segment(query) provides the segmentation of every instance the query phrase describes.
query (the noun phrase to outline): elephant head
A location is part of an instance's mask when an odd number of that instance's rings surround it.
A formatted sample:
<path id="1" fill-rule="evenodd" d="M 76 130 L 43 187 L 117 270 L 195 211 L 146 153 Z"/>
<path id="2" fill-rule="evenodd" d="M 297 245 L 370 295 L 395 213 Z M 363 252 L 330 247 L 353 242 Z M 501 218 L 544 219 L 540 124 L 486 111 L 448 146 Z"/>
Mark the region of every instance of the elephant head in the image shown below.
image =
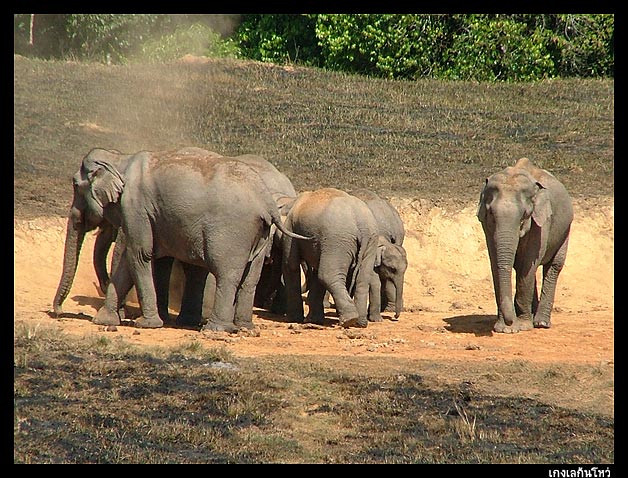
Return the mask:
<path id="1" fill-rule="evenodd" d="M 528 159 L 523 158 L 514 165 L 496 173 L 486 179 L 478 204 L 477 216 L 481 223 L 485 234 L 490 260 L 498 312 L 508 326 L 512 325 L 516 317 L 512 296 L 512 273 L 518 249 L 522 241 L 526 241 L 525 248 L 531 250 L 541 250 L 544 240 L 542 231 L 549 226 L 549 222 L 552 215 L 552 206 L 543 175 L 534 173 L 541 170 L 532 166 Z M 533 267 L 532 259 L 521 259 L 529 261 L 528 268 Z M 534 256 L 544 255 L 542 250 Z M 536 233 L 530 234 L 533 229 Z M 531 240 L 537 243 L 530 244 Z"/>
<path id="2" fill-rule="evenodd" d="M 406 251 L 402 246 L 392 243 L 385 237 L 381 235 L 378 238 L 378 250 L 375 263 L 375 271 L 379 277 L 381 285 L 381 311 L 386 310 L 390 300 L 394 299 L 395 318 L 398 318 L 403 308 L 403 295 L 404 277 L 408 264 Z"/>
<path id="3" fill-rule="evenodd" d="M 73 177 L 73 199 L 67 223 L 62 274 L 53 303 L 54 312 L 58 317 L 62 312 L 62 304 L 70 290 L 77 268 L 81 248 L 86 233 L 98 228 L 99 232 L 94 249 L 94 262 L 101 289 L 105 290 L 108 277 L 106 266 L 106 257 L 112 242 L 116 239 L 117 230 L 121 222 L 117 204 L 124 187 L 124 180 L 120 170 L 128 156 L 123 155 L 117 151 L 101 149 L 93 149 L 84 157 L 79 170 Z"/>

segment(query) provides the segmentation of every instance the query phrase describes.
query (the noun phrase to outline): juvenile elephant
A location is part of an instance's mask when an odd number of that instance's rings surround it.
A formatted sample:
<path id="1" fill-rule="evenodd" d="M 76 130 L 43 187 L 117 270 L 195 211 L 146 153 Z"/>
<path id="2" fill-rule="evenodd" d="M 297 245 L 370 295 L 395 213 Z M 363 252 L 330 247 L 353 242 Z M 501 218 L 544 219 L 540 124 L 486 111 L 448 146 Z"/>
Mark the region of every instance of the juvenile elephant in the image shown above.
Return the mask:
<path id="1" fill-rule="evenodd" d="M 283 236 L 283 274 L 285 283 L 287 316 L 293 321 L 304 322 L 304 313 L 301 292 L 301 264 L 306 262 L 308 270 L 308 302 L 309 306 L 308 321 L 321 324 L 324 318 L 323 299 L 326 289 L 330 292 L 334 300 L 341 324 L 345 327 L 366 327 L 369 316 L 380 316 L 379 292 L 370 290 L 377 253 L 378 228 L 373 214 L 363 201 L 343 191 L 333 188 L 325 188 L 314 191 L 307 191 L 298 195 L 286 217 L 285 226 L 301 235 L 315 237 L 312 241 L 296 241 L 289 237 Z"/>
<path id="2" fill-rule="evenodd" d="M 252 311 L 254 290 L 259 278 L 272 223 L 286 235 L 301 239 L 308 238 L 293 233 L 284 227 L 274 200 L 258 174 L 245 164 L 232 158 L 207 155 L 197 151 L 141 152 L 127 156 L 96 149 L 86 155 L 79 171 L 73 176 L 74 198 L 68 222 L 63 276 L 54 301 L 55 309 L 65 294 L 66 264 L 72 276 L 85 232 L 96 228 L 104 221 L 121 228 L 125 237 L 124 251 L 107 288 L 105 303 L 93 319 L 96 324 L 117 325 L 120 321 L 117 311 L 132 286 L 136 286 L 143 316 L 136 320 L 136 326 L 150 328 L 162 327 L 164 321 L 158 316 L 153 269 L 157 259 L 171 257 L 213 273 L 216 280 L 214 306 L 205 329 L 233 332 L 240 327 L 253 328 Z"/>
<path id="3" fill-rule="evenodd" d="M 527 158 L 521 158 L 514 165 L 496 173 L 487 178 L 480 196 L 477 214 L 483 228 L 489 254 L 498 313 L 497 321 L 493 328 L 495 332 L 513 333 L 534 328 L 549 328 L 558 277 L 565 262 L 571 225 L 573 218 L 572 202 L 566 189 L 551 173 L 537 167 Z M 540 301 L 537 292 L 536 269 L 543 265 L 543 275 Z M 516 274 L 516 288 L 513 308 L 511 275 L 513 267 Z"/>
<path id="4" fill-rule="evenodd" d="M 399 213 L 391 203 L 370 190 L 362 188 L 348 192 L 364 201 L 372 212 L 376 220 L 380 236 L 381 263 L 374 269 L 381 282 L 381 311 L 394 310 L 397 319 L 403 308 L 403 289 L 405 273 L 408 265 L 406 252 L 403 246 L 405 235 L 405 228 Z"/>

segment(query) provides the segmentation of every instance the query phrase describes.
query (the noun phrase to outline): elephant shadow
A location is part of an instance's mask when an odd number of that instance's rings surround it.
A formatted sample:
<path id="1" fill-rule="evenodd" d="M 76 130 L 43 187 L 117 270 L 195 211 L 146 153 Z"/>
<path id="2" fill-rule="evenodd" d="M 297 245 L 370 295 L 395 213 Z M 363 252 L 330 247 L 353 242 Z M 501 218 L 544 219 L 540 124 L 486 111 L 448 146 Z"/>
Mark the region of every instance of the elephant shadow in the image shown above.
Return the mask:
<path id="1" fill-rule="evenodd" d="M 254 308 L 254 314 L 258 317 L 262 319 L 272 321 L 274 322 L 287 324 L 296 323 L 283 314 L 275 313 L 262 309 Z M 335 309 L 325 309 L 325 315 L 322 326 L 325 327 L 331 327 L 339 324 L 338 314 Z"/>
<path id="2" fill-rule="evenodd" d="M 455 316 L 444 318 L 443 321 L 447 323 L 445 329 L 451 332 L 465 334 L 463 333 L 472 334 L 476 336 L 493 336 L 493 328 L 497 319 L 496 315 L 463 315 L 461 316 Z"/>
<path id="3" fill-rule="evenodd" d="M 79 295 L 71 297 L 78 305 L 85 306 L 91 306 L 94 310 L 94 314 L 90 315 L 82 312 L 77 313 L 69 312 L 64 312 L 58 317 L 51 311 L 47 311 L 48 315 L 53 318 L 61 318 L 87 320 L 91 322 L 95 314 L 104 304 L 104 298 L 98 297 Z M 124 304 L 125 318 L 121 320 L 121 326 L 125 326 L 134 327 L 134 320 L 141 316 L 141 308 L 138 306 L 130 305 L 128 302 Z M 168 328 L 199 330 L 200 326 L 190 325 L 191 326 L 176 324 L 176 314 L 169 313 L 169 320 L 165 321 L 163 327 Z"/>

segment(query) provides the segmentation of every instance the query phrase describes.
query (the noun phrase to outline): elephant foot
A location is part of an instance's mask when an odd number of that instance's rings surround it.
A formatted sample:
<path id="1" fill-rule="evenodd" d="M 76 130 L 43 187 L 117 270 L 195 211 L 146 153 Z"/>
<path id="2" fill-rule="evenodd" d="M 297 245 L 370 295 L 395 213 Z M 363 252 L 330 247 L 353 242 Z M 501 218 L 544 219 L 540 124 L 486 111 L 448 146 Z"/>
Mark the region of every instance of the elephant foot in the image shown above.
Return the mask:
<path id="1" fill-rule="evenodd" d="M 96 315 L 93 319 L 93 323 L 99 325 L 120 325 L 121 322 L 118 313 L 111 311 L 104 307 L 101 307 L 98 311 Z"/>
<path id="2" fill-rule="evenodd" d="M 235 324 L 231 323 L 217 323 L 208 321 L 202 328 L 201 331 L 206 332 L 218 332 L 237 333 L 239 329 Z"/>
<path id="3" fill-rule="evenodd" d="M 382 316 L 378 313 L 379 314 L 370 314 L 368 317 L 368 321 L 373 322 L 382 322 L 383 320 Z"/>
<path id="4" fill-rule="evenodd" d="M 200 326 L 201 322 L 201 318 L 192 315 L 184 314 L 179 314 L 177 317 L 175 322 L 177 326 L 186 326 L 193 327 Z"/>
<path id="5" fill-rule="evenodd" d="M 533 322 L 533 327 L 536 328 L 543 328 L 547 329 L 551 328 L 551 323 L 549 319 L 537 319 L 535 318 Z"/>
<path id="6" fill-rule="evenodd" d="M 506 333 L 508 334 L 517 333 L 521 331 L 531 330 L 533 328 L 532 321 L 528 319 L 516 318 L 511 325 L 507 325 L 503 320 L 498 320 L 494 326 L 493 331 L 497 333 Z"/>
<path id="7" fill-rule="evenodd" d="M 304 323 L 310 323 L 319 325 L 323 325 L 324 319 L 324 314 L 314 314 L 308 313 L 304 321 Z"/>
<path id="8" fill-rule="evenodd" d="M 143 316 L 135 320 L 135 327 L 140 328 L 159 328 L 163 327 L 163 323 L 162 319 L 158 317 L 154 318 L 147 318 Z"/>
<path id="9" fill-rule="evenodd" d="M 340 317 L 340 325 L 345 328 L 354 327 L 362 328 L 366 328 L 368 324 L 367 318 L 362 318 L 355 316 L 357 317 L 352 317 L 348 318 Z"/>

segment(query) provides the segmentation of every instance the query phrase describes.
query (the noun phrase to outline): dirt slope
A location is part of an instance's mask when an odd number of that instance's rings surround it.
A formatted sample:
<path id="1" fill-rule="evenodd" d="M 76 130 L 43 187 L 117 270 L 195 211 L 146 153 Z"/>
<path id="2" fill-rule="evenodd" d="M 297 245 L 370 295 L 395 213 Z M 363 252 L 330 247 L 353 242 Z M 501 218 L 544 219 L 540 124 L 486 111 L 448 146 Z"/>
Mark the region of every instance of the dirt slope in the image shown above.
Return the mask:
<path id="1" fill-rule="evenodd" d="M 405 311 L 396 323 L 388 313 L 383 323 L 370 323 L 367 329 L 340 329 L 331 309 L 324 327 L 291 324 L 270 313 L 255 310 L 254 321 L 260 328 L 259 336 L 229 336 L 222 334 L 204 334 L 194 330 L 176 328 L 170 325 L 158 330 L 139 330 L 126 323 L 111 332 L 89 322 L 104 300 L 99 296 L 91 260 L 94 235 L 86 240 L 74 285 L 64 305 L 69 317 L 58 320 L 48 316 L 61 272 L 66 219 L 57 217 L 14 221 L 14 319 L 54 325 L 72 334 L 109 334 L 113 337 L 124 337 L 132 343 L 172 345 L 198 340 L 208 347 L 225 346 L 239 356 L 290 354 L 344 356 L 389 356 L 413 359 L 435 359 L 453 361 L 517 360 L 541 363 L 571 363 L 614 364 L 614 261 L 614 204 L 612 199 L 577 200 L 567 262 L 560 277 L 551 328 L 510 335 L 491 333 L 496 311 L 487 253 L 481 227 L 475 216 L 475 204 L 458 207 L 440 207 L 428 201 L 392 198 L 392 202 L 400 211 L 407 230 L 406 247 L 410 264 L 405 279 Z"/>

